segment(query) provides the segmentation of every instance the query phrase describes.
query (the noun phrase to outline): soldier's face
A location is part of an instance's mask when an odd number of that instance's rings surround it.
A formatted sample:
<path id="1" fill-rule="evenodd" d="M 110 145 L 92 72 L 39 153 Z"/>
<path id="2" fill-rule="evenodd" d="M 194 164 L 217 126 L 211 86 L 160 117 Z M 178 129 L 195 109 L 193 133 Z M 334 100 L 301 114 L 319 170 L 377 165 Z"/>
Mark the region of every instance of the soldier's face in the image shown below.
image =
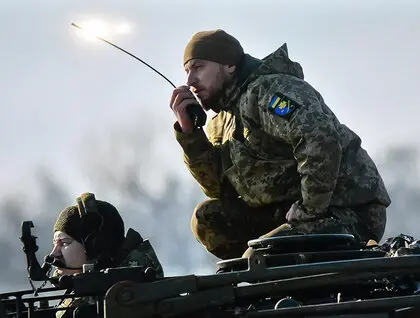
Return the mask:
<path id="1" fill-rule="evenodd" d="M 76 268 L 81 267 L 88 262 L 83 245 L 65 233 L 57 230 L 54 234 L 53 243 L 53 249 L 50 254 L 52 256 L 57 259 L 67 267 L 71 267 Z M 83 270 L 81 269 L 75 269 L 57 268 L 56 273 L 60 275 L 68 275 L 80 272 Z"/>
<path id="2" fill-rule="evenodd" d="M 199 98 L 204 109 L 211 109 L 217 112 L 221 110 L 215 108 L 222 94 L 224 89 L 231 81 L 236 67 L 234 66 L 223 65 L 215 62 L 197 59 L 193 59 L 185 64 L 184 68 L 187 74 L 187 85 L 191 87 L 191 89 Z"/>

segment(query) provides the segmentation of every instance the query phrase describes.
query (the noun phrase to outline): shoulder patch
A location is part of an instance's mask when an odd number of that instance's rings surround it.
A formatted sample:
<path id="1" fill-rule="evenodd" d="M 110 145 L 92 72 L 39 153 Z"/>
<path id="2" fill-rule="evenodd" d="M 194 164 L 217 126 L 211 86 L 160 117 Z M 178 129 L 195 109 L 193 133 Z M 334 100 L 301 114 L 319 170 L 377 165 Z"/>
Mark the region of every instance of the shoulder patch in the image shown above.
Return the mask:
<path id="1" fill-rule="evenodd" d="M 276 93 L 271 99 L 268 105 L 268 109 L 275 114 L 282 117 L 287 115 L 293 112 L 298 106 L 298 104 L 294 102 L 294 101 L 280 93 Z"/>

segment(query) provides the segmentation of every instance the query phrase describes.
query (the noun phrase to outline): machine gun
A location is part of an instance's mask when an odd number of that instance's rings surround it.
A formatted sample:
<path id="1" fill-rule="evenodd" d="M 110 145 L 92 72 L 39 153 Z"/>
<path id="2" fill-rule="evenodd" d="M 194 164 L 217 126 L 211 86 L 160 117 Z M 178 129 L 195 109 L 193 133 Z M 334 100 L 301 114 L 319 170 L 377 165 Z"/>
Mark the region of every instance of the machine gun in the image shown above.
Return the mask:
<path id="1" fill-rule="evenodd" d="M 352 235 L 338 234 L 320 234 L 316 235 L 295 235 L 252 240 L 247 243 L 254 250 L 250 257 L 218 261 L 216 274 L 207 275 L 186 275 L 158 278 L 150 268 L 136 267 L 109 268 L 101 271 L 87 271 L 73 276 L 63 276 L 55 283 L 55 287 L 42 289 L 34 297 L 33 290 L 13 292 L 0 295 L 0 317 L 53 317 L 58 310 L 72 310 L 74 317 L 128 318 L 135 317 L 292 317 L 405 318 L 420 316 L 420 255 L 418 243 L 412 237 L 402 235 L 389 239 L 382 245 L 369 245 L 356 241 Z M 64 299 L 90 299 L 82 305 L 75 303 L 65 307 L 50 305 L 50 301 L 60 301 Z M 34 258 L 29 257 L 30 261 L 33 267 Z M 28 272 L 35 270 L 28 265 Z M 50 296 L 46 293 L 61 293 Z"/>

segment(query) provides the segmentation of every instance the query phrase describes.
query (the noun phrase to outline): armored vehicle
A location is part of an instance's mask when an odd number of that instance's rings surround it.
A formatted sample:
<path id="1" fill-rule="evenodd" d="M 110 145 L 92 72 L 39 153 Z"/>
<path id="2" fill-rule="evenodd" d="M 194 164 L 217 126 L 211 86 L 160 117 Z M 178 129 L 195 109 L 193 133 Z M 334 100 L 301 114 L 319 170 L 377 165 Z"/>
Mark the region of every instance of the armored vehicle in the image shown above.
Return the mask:
<path id="1" fill-rule="evenodd" d="M 53 282 L 53 287 L 45 288 L 41 287 L 0 294 L 0 317 L 54 317 L 62 310 L 71 311 L 70 317 L 137 318 L 174 317 L 308 317 L 375 318 L 395 317 L 403 318 L 420 317 L 420 243 L 408 234 L 389 238 L 381 244 L 374 242 L 359 242 L 350 234 L 315 234 L 310 235 L 288 235 L 264 239 L 254 239 L 247 243 L 253 249 L 249 257 L 223 260 L 216 263 L 214 275 L 186 275 L 158 278 L 152 269 L 136 266 L 130 267 L 110 268 L 99 271 L 91 270 L 87 265 L 82 273 L 70 276 L 63 276 Z M 31 233 L 32 221 L 22 223 L 22 240 L 27 258 L 28 276 L 31 281 L 52 282 L 53 278 L 47 276 L 48 266 L 39 264 L 35 255 L 37 249 L 36 238 Z M 82 305 L 62 307 L 57 304 L 64 299 L 90 299 Z"/>

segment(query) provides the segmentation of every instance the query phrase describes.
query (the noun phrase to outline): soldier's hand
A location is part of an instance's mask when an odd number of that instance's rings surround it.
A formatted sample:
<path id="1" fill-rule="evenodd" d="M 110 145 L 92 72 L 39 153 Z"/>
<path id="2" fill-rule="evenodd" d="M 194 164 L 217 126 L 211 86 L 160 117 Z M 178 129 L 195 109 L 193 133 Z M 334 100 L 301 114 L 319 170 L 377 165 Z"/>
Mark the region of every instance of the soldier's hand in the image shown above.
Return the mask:
<path id="1" fill-rule="evenodd" d="M 297 221 L 299 216 L 299 208 L 298 204 L 294 203 L 289 210 L 286 215 L 286 220 L 289 222 Z"/>
<path id="2" fill-rule="evenodd" d="M 199 104 L 193 94 L 190 90 L 188 86 L 184 85 L 176 88 L 173 91 L 170 102 L 170 107 L 175 114 L 178 122 L 181 128 L 183 133 L 189 133 L 193 132 L 193 123 L 187 112 L 187 107 L 192 104 Z"/>

